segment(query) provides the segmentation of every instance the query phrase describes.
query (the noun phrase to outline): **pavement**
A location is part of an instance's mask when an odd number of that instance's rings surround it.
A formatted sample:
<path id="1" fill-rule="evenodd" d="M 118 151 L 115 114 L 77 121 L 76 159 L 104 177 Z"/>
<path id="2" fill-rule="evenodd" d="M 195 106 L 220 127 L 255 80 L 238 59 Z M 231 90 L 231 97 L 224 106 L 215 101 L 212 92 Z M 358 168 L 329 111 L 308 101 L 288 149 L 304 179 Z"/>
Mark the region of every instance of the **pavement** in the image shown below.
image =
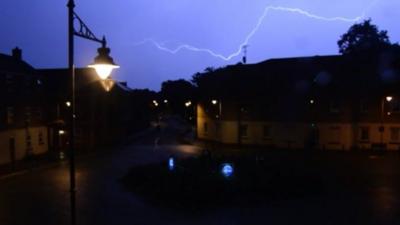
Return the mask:
<path id="1" fill-rule="evenodd" d="M 322 224 L 326 225 L 351 224 L 400 224 L 400 157 L 394 154 L 377 155 L 334 153 L 325 154 L 277 153 L 266 153 L 267 159 L 279 166 L 287 166 L 291 169 L 293 164 L 301 165 L 292 168 L 301 168 L 302 163 L 320 173 L 324 180 L 325 189 L 317 194 L 300 197 L 273 200 L 260 205 L 238 206 L 234 205 L 202 211 L 186 211 L 153 205 L 144 198 L 127 190 L 119 181 L 129 170 L 133 166 L 144 165 L 166 161 L 171 154 L 181 157 L 188 157 L 199 154 L 201 149 L 193 145 L 181 144 L 180 139 L 185 130 L 184 126 L 173 119 L 166 119 L 163 124 L 160 131 L 150 132 L 113 151 L 77 159 L 77 220 L 79 225 L 125 224 L 150 225 L 160 224 L 171 225 L 205 224 L 210 225 L 289 224 Z M 62 161 L 47 168 L 39 168 L 0 180 L 0 225 L 27 225 L 31 224 L 50 225 L 60 225 L 69 224 L 69 187 L 68 164 Z"/>

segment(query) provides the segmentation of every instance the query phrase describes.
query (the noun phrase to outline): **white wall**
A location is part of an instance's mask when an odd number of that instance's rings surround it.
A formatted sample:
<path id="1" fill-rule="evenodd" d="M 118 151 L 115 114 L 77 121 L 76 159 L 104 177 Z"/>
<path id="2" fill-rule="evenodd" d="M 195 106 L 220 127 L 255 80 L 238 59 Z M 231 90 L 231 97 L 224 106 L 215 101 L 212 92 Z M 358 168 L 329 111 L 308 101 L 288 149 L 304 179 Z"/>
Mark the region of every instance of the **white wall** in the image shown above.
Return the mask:
<path id="1" fill-rule="evenodd" d="M 20 160 L 27 156 L 27 141 L 26 139 L 27 133 L 26 129 L 11 129 L 13 130 L 8 130 L 0 132 L 0 146 L 3 146 L 0 150 L 0 164 L 6 164 L 11 162 L 10 143 L 10 138 L 14 136 L 15 142 L 15 152 L 16 160 Z M 39 155 L 47 152 L 48 148 L 47 127 L 42 126 L 40 127 L 29 127 L 29 133 L 31 137 L 31 141 L 32 153 L 35 155 Z M 40 131 L 42 134 L 42 143 L 39 143 L 39 135 Z"/>

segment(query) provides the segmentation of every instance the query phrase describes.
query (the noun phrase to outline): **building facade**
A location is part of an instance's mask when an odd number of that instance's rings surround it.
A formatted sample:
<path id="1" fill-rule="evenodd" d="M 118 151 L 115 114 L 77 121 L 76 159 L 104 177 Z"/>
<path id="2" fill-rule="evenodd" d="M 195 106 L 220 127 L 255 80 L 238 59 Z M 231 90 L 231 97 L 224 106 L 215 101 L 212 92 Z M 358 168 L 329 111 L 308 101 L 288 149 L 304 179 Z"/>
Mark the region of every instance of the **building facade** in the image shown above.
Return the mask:
<path id="1" fill-rule="evenodd" d="M 400 69 L 386 60 L 384 64 L 374 60 L 367 64 L 353 61 L 342 56 L 317 57 L 284 59 L 269 60 L 255 65 L 236 65 L 216 71 L 206 79 L 211 83 L 206 92 L 203 89 L 203 98 L 197 106 L 197 134 L 200 139 L 229 144 L 269 146 L 278 148 L 301 149 L 308 148 L 341 150 L 360 149 L 377 149 L 400 150 Z M 212 86 L 219 86 L 224 88 L 213 90 Z"/>
<path id="2" fill-rule="evenodd" d="M 48 139 L 47 132 L 46 115 L 44 101 L 44 91 L 42 77 L 36 73 L 34 68 L 22 60 L 22 52 L 19 48 L 14 48 L 11 55 L 0 54 L 0 92 L 1 96 L 0 105 L 0 164 L 14 164 L 19 160 L 42 154 L 48 151 Z"/>

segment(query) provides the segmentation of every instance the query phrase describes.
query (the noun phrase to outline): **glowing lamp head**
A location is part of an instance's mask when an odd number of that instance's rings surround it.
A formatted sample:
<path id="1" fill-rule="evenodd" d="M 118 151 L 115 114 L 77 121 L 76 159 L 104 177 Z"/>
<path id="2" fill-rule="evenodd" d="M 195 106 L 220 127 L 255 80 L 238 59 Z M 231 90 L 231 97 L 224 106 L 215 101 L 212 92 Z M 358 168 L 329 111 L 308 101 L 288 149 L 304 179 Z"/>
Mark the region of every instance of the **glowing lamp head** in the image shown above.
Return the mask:
<path id="1" fill-rule="evenodd" d="M 217 100 L 213 100 L 211 101 L 213 105 L 215 105 L 219 102 Z"/>
<path id="2" fill-rule="evenodd" d="M 103 46 L 104 47 L 99 48 L 98 51 L 98 56 L 95 57 L 94 61 L 95 62 L 87 67 L 93 68 L 95 69 L 98 76 L 103 80 L 107 79 L 110 76 L 113 69 L 119 68 L 119 66 L 115 64 L 112 57 L 110 57 L 109 52 L 110 54 L 110 49 Z"/>
<path id="3" fill-rule="evenodd" d="M 388 102 L 392 101 L 393 97 L 391 96 L 386 96 L 386 101 Z"/>

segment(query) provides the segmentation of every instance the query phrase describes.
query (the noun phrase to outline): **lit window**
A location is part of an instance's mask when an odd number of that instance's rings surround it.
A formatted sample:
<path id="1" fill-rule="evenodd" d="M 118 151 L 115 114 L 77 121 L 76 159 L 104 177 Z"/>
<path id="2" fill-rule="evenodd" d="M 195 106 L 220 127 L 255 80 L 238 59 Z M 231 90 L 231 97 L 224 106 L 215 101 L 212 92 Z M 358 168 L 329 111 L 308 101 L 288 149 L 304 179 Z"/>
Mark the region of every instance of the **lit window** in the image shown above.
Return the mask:
<path id="1" fill-rule="evenodd" d="M 392 141 L 399 141 L 400 139 L 400 127 L 393 127 L 389 130 L 391 130 L 390 135 Z"/>

